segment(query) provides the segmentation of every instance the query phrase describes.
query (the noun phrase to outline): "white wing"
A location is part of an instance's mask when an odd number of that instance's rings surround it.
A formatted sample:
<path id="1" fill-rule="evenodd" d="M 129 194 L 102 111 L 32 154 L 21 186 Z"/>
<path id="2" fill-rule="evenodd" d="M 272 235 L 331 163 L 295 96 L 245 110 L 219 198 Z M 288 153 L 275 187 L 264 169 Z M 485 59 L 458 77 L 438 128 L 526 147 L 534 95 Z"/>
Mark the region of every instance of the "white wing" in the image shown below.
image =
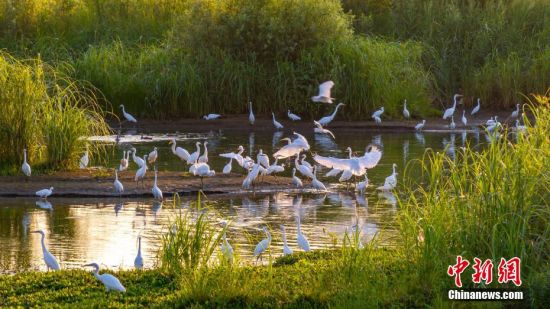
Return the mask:
<path id="1" fill-rule="evenodd" d="M 334 82 L 332 81 L 327 81 L 319 85 L 319 96 L 322 97 L 330 98 L 331 96 L 331 89 L 334 85 Z"/>

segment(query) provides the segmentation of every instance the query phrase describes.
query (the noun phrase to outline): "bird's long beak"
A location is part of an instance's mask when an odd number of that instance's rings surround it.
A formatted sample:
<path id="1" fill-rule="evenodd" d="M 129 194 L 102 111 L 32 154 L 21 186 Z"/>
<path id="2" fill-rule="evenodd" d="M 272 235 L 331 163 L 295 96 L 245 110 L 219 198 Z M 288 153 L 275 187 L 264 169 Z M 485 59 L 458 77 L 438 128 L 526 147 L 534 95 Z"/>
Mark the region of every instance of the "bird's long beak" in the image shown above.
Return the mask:
<path id="1" fill-rule="evenodd" d="M 31 233 L 39 233 L 39 231 L 31 231 Z"/>

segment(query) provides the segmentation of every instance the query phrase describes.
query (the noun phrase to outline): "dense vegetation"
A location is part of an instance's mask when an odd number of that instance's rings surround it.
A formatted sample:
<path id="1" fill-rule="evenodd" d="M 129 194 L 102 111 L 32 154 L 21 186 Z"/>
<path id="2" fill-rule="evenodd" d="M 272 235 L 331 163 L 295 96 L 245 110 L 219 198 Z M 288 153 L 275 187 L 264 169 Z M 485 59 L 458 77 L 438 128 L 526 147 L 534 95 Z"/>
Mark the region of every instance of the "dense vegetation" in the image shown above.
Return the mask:
<path id="1" fill-rule="evenodd" d="M 41 58 L 74 78 L 91 82 L 113 104 L 124 103 L 139 117 L 196 116 L 206 112 L 239 113 L 246 111 L 246 102 L 252 100 L 260 113 L 284 111 L 289 107 L 298 112 L 312 114 L 311 105 L 305 104 L 316 91 L 317 83 L 329 79 L 335 80 L 334 97 L 348 104 L 343 111 L 348 118 L 364 119 L 383 103 L 390 116 L 398 116 L 403 99 L 407 98 L 414 115 L 429 115 L 434 102 L 448 103 L 451 93 L 464 92 L 467 104 L 476 96 L 494 108 L 511 107 L 521 98 L 519 93 L 544 92 L 550 83 L 550 2 L 543 0 L 435 1 L 408 0 L 360 1 L 349 0 L 297 1 L 269 0 L 225 0 L 217 1 L 183 0 L 162 1 L 144 0 L 109 1 L 101 0 L 59 0 L 19 1 L 3 0 L 0 6 L 0 46 L 19 58 Z"/>
<path id="2" fill-rule="evenodd" d="M 211 258 L 218 252 L 221 236 L 226 230 L 210 222 L 207 208 L 193 214 L 185 213 L 177 216 L 166 234 L 162 235 L 157 269 L 148 271 L 121 271 L 118 275 L 129 291 L 125 294 L 105 293 L 103 288 L 90 273 L 75 270 L 52 273 L 23 273 L 12 276 L 0 276 L 0 306 L 49 306 L 53 305 L 78 306 L 195 306 L 270 307 L 291 306 L 361 308 L 384 307 L 450 307 L 446 289 L 453 287 L 453 279 L 446 274 L 447 267 L 455 263 L 456 256 L 461 255 L 470 260 L 474 257 L 496 261 L 517 256 L 521 258 L 522 288 L 527 298 L 523 303 L 499 302 L 454 304 L 470 307 L 494 307 L 515 306 L 547 308 L 550 300 L 550 204 L 548 171 L 550 164 L 550 143 L 547 133 L 550 129 L 550 101 L 548 97 L 535 97 L 536 102 L 530 107 L 535 119 L 525 119 L 527 127 L 523 133 L 509 132 L 495 139 L 480 151 L 466 146 L 453 161 L 443 153 L 427 152 L 424 159 L 410 164 L 399 187 L 399 225 L 401 237 L 391 249 L 379 248 L 375 241 L 360 248 L 356 231 L 346 237 L 333 249 L 279 258 L 265 266 L 243 266 L 237 257 L 231 263 L 220 254 L 218 259 Z M 479 287 L 505 288 L 515 286 L 511 284 L 499 284 L 496 279 L 488 287 L 471 283 L 472 268 L 468 268 L 462 276 L 466 288 Z M 278 256 L 279 252 L 268 251 L 266 258 Z M 200 200 L 190 207 L 201 207 Z"/>

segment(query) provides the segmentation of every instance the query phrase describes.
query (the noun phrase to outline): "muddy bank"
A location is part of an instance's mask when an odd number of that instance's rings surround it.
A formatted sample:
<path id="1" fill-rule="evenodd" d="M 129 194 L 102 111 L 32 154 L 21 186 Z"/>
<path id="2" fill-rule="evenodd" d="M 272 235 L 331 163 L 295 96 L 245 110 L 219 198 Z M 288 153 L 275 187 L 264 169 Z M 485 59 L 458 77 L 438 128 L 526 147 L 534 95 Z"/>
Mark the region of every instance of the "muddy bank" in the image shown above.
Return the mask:
<path id="1" fill-rule="evenodd" d="M 32 176 L 27 183 L 23 176 L 0 176 L 0 197 L 35 196 L 35 192 L 45 188 L 54 187 L 53 197 L 116 197 L 120 195 L 114 192 L 113 185 L 114 178 L 110 175 L 104 175 L 104 171 L 96 170 L 86 170 L 82 171 L 59 172 L 49 175 Z M 255 192 L 296 191 L 303 192 L 308 190 L 308 183 L 304 181 L 305 189 L 294 189 L 291 185 L 291 179 L 287 177 L 266 176 L 256 183 L 255 190 L 242 190 L 242 183 L 244 175 L 232 173 L 228 175 L 219 175 L 209 178 L 204 178 L 203 192 L 207 194 L 247 194 Z M 179 172 L 159 172 L 158 185 L 166 198 L 176 193 L 183 195 L 196 195 L 201 189 L 201 179 L 197 177 Z M 134 171 L 120 173 L 119 180 L 124 184 L 124 192 L 121 197 L 152 197 L 151 189 L 153 184 L 153 173 L 148 172 L 143 188 L 140 181 L 138 189 L 134 180 Z"/>

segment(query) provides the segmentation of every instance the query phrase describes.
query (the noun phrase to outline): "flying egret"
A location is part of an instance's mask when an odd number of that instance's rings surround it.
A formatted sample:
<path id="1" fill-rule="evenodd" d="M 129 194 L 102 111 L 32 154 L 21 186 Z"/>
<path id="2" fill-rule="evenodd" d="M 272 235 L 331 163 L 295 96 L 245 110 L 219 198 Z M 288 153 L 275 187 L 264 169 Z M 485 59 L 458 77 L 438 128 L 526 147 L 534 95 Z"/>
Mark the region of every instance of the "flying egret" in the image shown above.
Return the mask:
<path id="1" fill-rule="evenodd" d="M 310 246 L 309 242 L 306 237 L 302 232 L 301 227 L 301 219 L 299 213 L 297 216 L 297 243 L 300 248 L 306 252 L 310 251 Z"/>
<path id="2" fill-rule="evenodd" d="M 144 180 L 146 173 L 147 169 L 147 165 L 145 160 L 147 159 L 147 155 L 144 155 L 144 162 L 142 166 L 136 171 L 135 178 L 136 184 L 136 188 L 137 190 L 139 180 L 143 181 L 142 182 L 142 186 L 144 186 Z"/>
<path id="3" fill-rule="evenodd" d="M 232 164 L 233 158 L 230 158 L 229 162 L 225 165 L 222 172 L 223 174 L 227 174 L 231 173 L 232 168 Z"/>
<path id="4" fill-rule="evenodd" d="M 520 108 L 520 104 L 516 104 L 516 110 L 513 111 L 510 117 L 513 119 L 518 117 L 519 115 Z"/>
<path id="5" fill-rule="evenodd" d="M 260 149 L 258 154 L 257 155 L 257 162 L 265 168 L 269 168 L 270 165 L 269 158 L 266 154 L 264 154 L 262 149 Z"/>
<path id="6" fill-rule="evenodd" d="M 88 166 L 89 162 L 88 145 L 86 145 L 86 149 L 83 155 L 80 159 L 79 165 L 80 169 L 84 169 Z"/>
<path id="7" fill-rule="evenodd" d="M 445 110 L 443 117 L 443 119 L 447 119 L 448 118 L 454 114 L 456 108 L 457 100 L 460 96 L 461 97 L 463 96 L 459 94 L 455 94 L 453 97 L 453 105 L 452 107 Z"/>
<path id="8" fill-rule="evenodd" d="M 292 183 L 295 187 L 299 188 L 303 187 L 303 183 L 302 182 L 296 175 L 296 168 L 293 168 L 292 175 Z"/>
<path id="9" fill-rule="evenodd" d="M 477 98 L 477 105 L 472 109 L 471 114 L 472 115 L 477 114 L 475 113 L 479 112 L 480 108 L 480 98 Z"/>
<path id="10" fill-rule="evenodd" d="M 136 149 L 134 148 L 132 148 L 132 156 L 134 163 L 136 163 L 137 166 L 141 168 L 145 163 L 145 160 L 136 155 Z"/>
<path id="11" fill-rule="evenodd" d="M 314 128 L 314 132 L 316 133 L 323 134 L 327 134 L 331 136 L 332 136 L 333 139 L 335 139 L 335 137 L 333 133 L 329 130 L 324 128 L 323 127 L 320 123 L 314 120 L 315 121 L 313 121 L 316 127 Z"/>
<path id="12" fill-rule="evenodd" d="M 253 254 L 256 258 L 257 260 L 262 257 L 263 253 L 267 250 L 272 240 L 271 235 L 268 230 L 267 227 L 263 227 L 263 230 L 266 236 L 266 238 L 260 241 L 256 246 Z"/>
<path id="13" fill-rule="evenodd" d="M 283 159 L 298 155 L 300 152 L 309 150 L 310 146 L 306 138 L 302 135 L 297 132 L 292 133 L 298 137 L 293 141 L 284 146 L 273 154 L 273 157 L 277 159 Z M 285 138 L 284 141 L 289 139 Z"/>
<path id="14" fill-rule="evenodd" d="M 154 183 L 152 189 L 152 193 L 154 198 L 156 199 L 163 200 L 163 194 L 160 188 L 158 187 L 157 182 L 157 175 L 158 173 L 156 169 L 155 170 Z"/>
<path id="15" fill-rule="evenodd" d="M 288 109 L 287 114 L 288 118 L 292 120 L 293 121 L 300 121 L 301 119 L 302 118 L 297 115 L 293 113 L 289 110 Z"/>
<path id="16" fill-rule="evenodd" d="M 96 278 L 105 286 L 107 292 L 112 291 L 110 290 L 121 292 L 126 292 L 126 290 L 124 286 L 120 283 L 119 279 L 114 276 L 110 274 L 104 274 L 100 275 L 99 272 L 99 265 L 96 263 L 92 263 L 84 265 L 84 267 L 92 267 L 94 268 L 93 273 Z"/>
<path id="17" fill-rule="evenodd" d="M 368 186 L 369 182 L 369 180 L 366 173 L 365 172 L 365 176 L 364 181 L 359 182 L 356 186 L 356 189 L 362 194 L 364 194 L 365 191 Z"/>
<path id="18" fill-rule="evenodd" d="M 43 230 L 34 230 L 36 231 L 31 231 L 31 233 L 36 233 L 41 234 L 41 247 L 42 245 L 43 258 L 48 270 L 60 270 L 60 266 L 57 260 L 48 250 L 45 244 L 45 234 Z"/>
<path id="19" fill-rule="evenodd" d="M 24 156 L 24 161 L 21 168 L 22 171 L 25 176 L 30 177 L 31 175 L 31 168 L 27 161 L 27 150 L 25 149 L 23 150 Z"/>
<path id="20" fill-rule="evenodd" d="M 317 163 L 328 168 L 336 169 L 341 170 L 345 172 L 347 171 L 347 177 L 351 172 L 351 175 L 358 176 L 362 176 L 366 173 L 366 169 L 371 169 L 377 165 L 383 153 L 374 145 L 369 145 L 366 152 L 363 156 L 359 157 L 354 157 L 347 159 L 319 156 L 321 155 L 315 155 L 313 158 Z"/>
<path id="21" fill-rule="evenodd" d="M 201 143 L 200 142 L 196 142 L 196 151 L 190 154 L 187 160 L 187 164 L 194 164 L 198 159 L 200 155 L 200 147 Z"/>
<path id="22" fill-rule="evenodd" d="M 451 121 L 449 125 L 449 127 L 452 131 L 453 130 L 456 128 L 456 125 L 454 121 L 454 115 L 451 116 Z"/>
<path id="23" fill-rule="evenodd" d="M 381 107 L 381 108 L 373 113 L 371 117 L 374 119 L 377 117 L 380 118 L 380 117 L 384 112 L 384 107 Z"/>
<path id="24" fill-rule="evenodd" d="M 208 151 L 207 147 L 208 143 L 206 140 L 203 144 L 204 148 L 204 151 L 202 155 L 198 158 L 198 162 L 201 163 L 208 163 Z"/>
<path id="25" fill-rule="evenodd" d="M 339 103 L 335 108 L 332 114 L 329 115 L 321 118 L 318 122 L 320 125 L 325 126 L 326 126 L 331 123 L 334 119 L 340 107 L 345 106 L 345 104 L 343 103 Z"/>
<path id="26" fill-rule="evenodd" d="M 406 106 L 407 104 L 407 100 L 404 100 L 403 115 L 405 119 L 406 117 L 406 119 L 410 118 L 410 113 L 407 108 Z"/>
<path id="27" fill-rule="evenodd" d="M 227 226 L 227 222 L 223 221 L 225 222 L 222 222 L 222 226 L 224 227 L 222 239 L 222 242 L 220 246 L 220 250 L 224 256 L 230 263 L 233 261 L 233 257 L 234 251 L 231 245 L 228 241 L 226 235 Z"/>
<path id="28" fill-rule="evenodd" d="M 392 166 L 392 170 L 393 170 L 392 174 L 390 176 L 386 177 L 384 185 L 377 188 L 379 190 L 387 191 L 392 190 L 397 186 L 397 176 L 396 178 L 397 173 L 396 170 L 397 164 L 394 163 Z"/>
<path id="29" fill-rule="evenodd" d="M 468 125 L 467 124 L 467 119 L 465 115 L 465 110 L 463 110 L 463 112 L 461 120 L 464 126 Z"/>
<path id="30" fill-rule="evenodd" d="M 281 123 L 277 121 L 273 112 L 272 113 L 272 121 L 275 128 L 277 130 L 283 129 L 284 127 Z"/>
<path id="31" fill-rule="evenodd" d="M 317 96 L 310 97 L 313 102 L 324 103 L 332 104 L 334 98 L 331 97 L 331 89 L 334 85 L 334 81 L 327 81 L 319 85 L 319 92 Z"/>
<path id="32" fill-rule="evenodd" d="M 312 187 L 319 191 L 323 191 L 325 192 L 327 191 L 326 187 L 322 182 L 318 180 L 316 176 L 317 166 L 314 166 L 313 168 Z"/>
<path id="33" fill-rule="evenodd" d="M 240 166 L 243 166 L 243 160 L 242 153 L 244 152 L 244 148 L 241 144 L 238 148 L 238 152 L 225 153 L 218 155 L 221 157 L 232 159 L 235 159 Z"/>
<path id="34" fill-rule="evenodd" d="M 180 160 L 185 161 L 187 162 L 190 156 L 189 152 L 183 148 L 181 147 L 176 147 L 176 139 L 174 138 L 168 143 L 171 145 L 171 149 L 173 154 L 180 158 Z"/>
<path id="35" fill-rule="evenodd" d="M 248 117 L 249 123 L 250 125 L 254 125 L 255 121 L 255 117 L 253 112 L 252 103 L 250 100 L 249 105 L 249 119 Z"/>
<path id="36" fill-rule="evenodd" d="M 54 187 L 50 187 L 49 189 L 43 189 L 36 192 L 35 194 L 40 197 L 44 199 L 46 199 L 53 193 Z"/>
<path id="37" fill-rule="evenodd" d="M 283 255 L 285 256 L 294 254 L 293 253 L 293 252 L 288 245 L 287 240 L 286 234 L 286 230 L 284 225 L 280 225 L 281 230 L 282 234 L 283 244 Z"/>
<path id="38" fill-rule="evenodd" d="M 126 121 L 134 123 L 138 123 L 137 122 L 136 118 L 135 118 L 130 114 L 125 111 L 124 105 L 121 104 L 119 107 L 122 109 L 123 115 L 126 120 Z"/>
<path id="39" fill-rule="evenodd" d="M 141 236 L 138 236 L 137 241 L 138 239 L 138 250 L 137 255 L 134 261 L 134 267 L 137 269 L 142 269 L 144 265 L 144 263 L 141 250 Z"/>
<path id="40" fill-rule="evenodd" d="M 120 160 L 119 171 L 123 171 L 127 169 L 128 167 L 129 162 L 128 161 L 130 151 L 123 151 L 123 158 Z"/>
<path id="41" fill-rule="evenodd" d="M 426 122 L 426 120 L 422 120 L 423 121 L 419 123 L 415 126 L 415 130 L 417 131 L 421 131 L 424 127 Z"/>
<path id="42" fill-rule="evenodd" d="M 114 184 L 113 182 L 115 192 L 121 195 L 124 190 L 123 184 L 119 181 L 118 177 L 118 173 L 116 169 L 115 170 L 115 177 Z"/>
<path id="43" fill-rule="evenodd" d="M 155 163 L 158 157 L 158 152 L 157 147 L 154 147 L 153 151 L 150 152 L 148 156 L 148 161 L 150 164 Z"/>
<path id="44" fill-rule="evenodd" d="M 222 116 L 219 114 L 207 114 L 209 115 L 205 115 L 204 114 L 203 119 L 208 120 L 214 120 L 219 118 Z"/>

